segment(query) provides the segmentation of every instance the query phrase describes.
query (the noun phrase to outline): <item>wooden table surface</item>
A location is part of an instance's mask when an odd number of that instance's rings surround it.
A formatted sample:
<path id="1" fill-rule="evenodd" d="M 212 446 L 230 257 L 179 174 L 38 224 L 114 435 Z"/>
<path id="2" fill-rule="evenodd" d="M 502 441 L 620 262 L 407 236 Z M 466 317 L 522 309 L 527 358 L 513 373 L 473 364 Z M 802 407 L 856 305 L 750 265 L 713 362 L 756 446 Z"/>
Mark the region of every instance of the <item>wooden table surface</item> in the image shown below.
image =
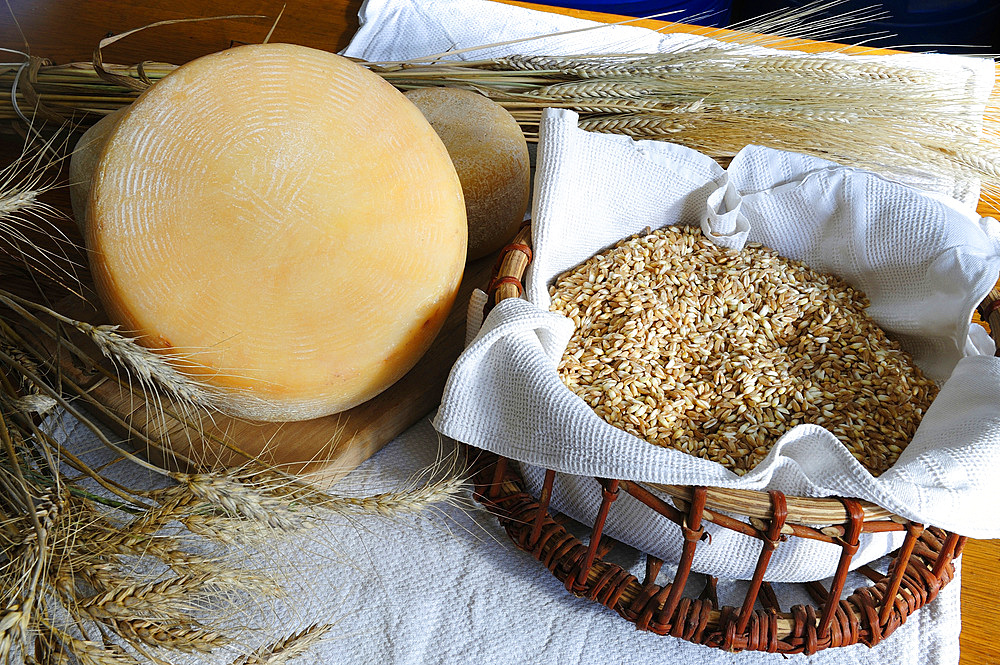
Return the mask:
<path id="1" fill-rule="evenodd" d="M 105 61 L 130 64 L 145 60 L 158 60 L 177 64 L 240 43 L 261 42 L 287 0 L 9 0 L 0 17 L 0 47 L 25 50 L 58 63 L 89 60 L 98 41 L 109 33 L 118 33 L 160 20 L 242 14 L 259 14 L 270 18 L 262 19 L 247 18 L 171 25 L 149 30 L 105 48 Z M 962 665 L 1000 665 L 1000 631 L 995 616 L 1000 610 L 1000 541 L 969 541 L 962 562 Z M 344 47 L 358 26 L 357 13 L 362 0 L 296 0 L 288 3 L 271 39 L 335 51 Z M 553 8 L 549 10 L 607 21 L 608 16 Z M 986 203 L 979 210 L 984 214 L 997 215 Z M 0 138 L 10 149 L 12 138 Z M 654 21 L 640 24 L 663 26 Z M 669 29 L 686 30 L 682 25 Z"/>

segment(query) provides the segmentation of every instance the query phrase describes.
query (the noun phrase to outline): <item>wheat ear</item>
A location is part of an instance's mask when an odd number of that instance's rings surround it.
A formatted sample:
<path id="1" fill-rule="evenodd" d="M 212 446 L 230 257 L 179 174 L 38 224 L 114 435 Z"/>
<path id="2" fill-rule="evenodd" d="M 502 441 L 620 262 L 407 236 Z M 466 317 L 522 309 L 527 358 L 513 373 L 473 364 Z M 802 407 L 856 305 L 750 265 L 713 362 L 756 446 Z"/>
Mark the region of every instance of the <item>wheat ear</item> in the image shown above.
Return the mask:
<path id="1" fill-rule="evenodd" d="M 321 640 L 334 624 L 325 624 L 315 623 L 302 630 L 263 646 L 249 654 L 240 657 L 233 661 L 230 665 L 283 665 L 289 661 L 302 655 L 310 648 Z"/>

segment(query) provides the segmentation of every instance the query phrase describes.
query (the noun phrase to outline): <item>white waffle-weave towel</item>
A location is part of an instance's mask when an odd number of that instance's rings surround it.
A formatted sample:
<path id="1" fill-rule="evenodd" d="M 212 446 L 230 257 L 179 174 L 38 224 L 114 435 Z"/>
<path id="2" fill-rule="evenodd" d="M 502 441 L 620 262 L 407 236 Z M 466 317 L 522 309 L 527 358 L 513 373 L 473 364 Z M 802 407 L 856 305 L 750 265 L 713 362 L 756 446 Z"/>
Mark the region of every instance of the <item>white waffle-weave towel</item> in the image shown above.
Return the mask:
<path id="1" fill-rule="evenodd" d="M 599 498 L 592 476 L 619 478 L 655 483 L 780 490 L 793 495 L 859 497 L 909 518 L 979 538 L 1000 536 L 1000 487 L 987 471 L 1000 465 L 1000 359 L 992 357 L 994 346 L 980 326 L 968 323 L 972 312 L 1000 275 L 1000 225 L 952 201 L 817 159 L 756 147 L 745 148 L 726 171 L 706 156 L 679 146 L 583 132 L 571 111 L 548 110 L 542 123 L 533 214 L 534 259 L 527 280 L 527 300 L 504 301 L 487 318 L 479 335 L 454 366 L 435 424 L 444 434 L 524 462 L 526 477 L 537 485 L 542 467 L 561 471 L 553 498 L 555 505 L 580 520 L 592 520 Z M 569 320 L 548 311 L 548 286 L 556 275 L 622 238 L 649 227 L 698 222 L 711 231 L 723 231 L 716 225 L 733 223 L 741 231 L 723 236 L 738 249 L 745 240 L 761 243 L 824 272 L 835 273 L 870 296 L 870 315 L 908 350 L 927 374 L 946 383 L 896 465 L 878 478 L 871 476 L 830 432 L 816 425 L 800 425 L 787 432 L 754 470 L 740 478 L 718 464 L 650 444 L 607 424 L 560 382 L 555 369 L 572 329 Z M 653 517 L 645 507 L 628 498 L 615 504 L 609 534 L 674 562 L 683 542 L 675 524 Z M 722 576 L 749 579 L 760 547 L 753 539 L 712 526 L 712 543 L 700 543 L 694 569 Z M 767 573 L 772 580 L 806 580 L 831 575 L 837 566 L 838 547 L 795 538 L 780 547 Z M 898 537 L 869 533 L 855 562 L 859 564 L 897 547 Z"/>

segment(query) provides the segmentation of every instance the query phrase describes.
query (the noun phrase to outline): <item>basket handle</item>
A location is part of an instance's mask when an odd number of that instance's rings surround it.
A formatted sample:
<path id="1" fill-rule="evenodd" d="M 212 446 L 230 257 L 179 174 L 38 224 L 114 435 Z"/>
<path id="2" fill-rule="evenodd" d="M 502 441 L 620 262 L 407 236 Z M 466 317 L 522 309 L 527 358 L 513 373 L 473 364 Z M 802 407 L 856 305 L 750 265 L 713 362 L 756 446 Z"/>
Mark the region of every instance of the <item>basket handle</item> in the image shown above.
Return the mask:
<path id="1" fill-rule="evenodd" d="M 520 297 L 524 291 L 522 280 L 525 272 L 532 258 L 530 222 L 525 222 L 511 242 L 501 249 L 493 270 L 493 276 L 486 290 L 489 299 L 485 307 L 484 315 L 502 300 L 509 298 Z"/>
<path id="2" fill-rule="evenodd" d="M 978 308 L 979 313 L 982 319 L 989 327 L 991 335 L 998 345 L 998 349 L 996 355 L 1000 358 L 1000 282 L 997 283 Z"/>

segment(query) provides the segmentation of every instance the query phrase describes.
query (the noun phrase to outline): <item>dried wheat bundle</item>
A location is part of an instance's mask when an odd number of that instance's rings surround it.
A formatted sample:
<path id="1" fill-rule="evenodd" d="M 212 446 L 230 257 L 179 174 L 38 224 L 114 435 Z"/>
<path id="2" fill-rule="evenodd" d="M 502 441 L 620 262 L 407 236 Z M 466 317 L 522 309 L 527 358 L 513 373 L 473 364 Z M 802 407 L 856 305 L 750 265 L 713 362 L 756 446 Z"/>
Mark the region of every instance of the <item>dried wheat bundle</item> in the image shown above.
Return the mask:
<path id="1" fill-rule="evenodd" d="M 921 174 L 980 179 L 986 192 L 996 193 L 1000 187 L 1000 152 L 995 129 L 989 119 L 983 132 L 971 89 L 957 89 L 950 73 L 891 56 L 845 56 L 840 54 L 766 53 L 753 46 L 721 42 L 684 48 L 666 54 L 598 55 L 567 57 L 522 56 L 463 63 L 392 63 L 373 65 L 382 76 L 401 89 L 439 85 L 460 85 L 478 90 L 504 105 L 516 117 L 527 135 L 534 139 L 544 107 L 569 108 L 579 113 L 581 129 L 672 141 L 726 161 L 749 143 L 809 154 L 898 177 Z"/>
<path id="2" fill-rule="evenodd" d="M 37 421 L 38 412 L 51 412 L 57 405 L 80 416 L 88 427 L 96 426 L 75 405 L 48 385 L 33 358 L 18 349 L 0 324 L 0 507 L 0 663 L 41 653 L 40 662 L 61 662 L 68 657 L 84 662 L 164 662 L 173 653 L 213 653 L 222 647 L 241 648 L 247 637 L 224 621 L 247 607 L 258 607 L 281 586 L 274 567 L 262 572 L 246 568 L 246 550 L 272 552 L 275 542 L 293 535 L 300 538 L 329 514 L 398 516 L 425 510 L 441 502 L 453 502 L 464 491 L 464 482 L 455 471 L 421 478 L 395 491 L 360 497 L 324 492 L 275 470 L 249 467 L 238 471 L 187 474 L 159 469 L 115 442 L 104 440 L 119 456 L 163 474 L 163 488 L 123 485 L 76 455 Z M 283 662 L 298 655 L 328 631 L 330 616 L 301 633 L 268 637 L 270 645 L 239 662 Z"/>
<path id="3" fill-rule="evenodd" d="M 401 516 L 455 500 L 464 492 L 464 482 L 453 468 L 431 478 L 423 476 L 392 492 L 360 497 L 320 491 L 297 478 L 251 465 L 238 471 L 191 474 L 161 470 L 114 441 L 103 441 L 119 456 L 163 474 L 164 487 L 129 486 L 111 479 L 104 466 L 96 467 L 76 455 L 37 420 L 38 412 L 50 412 L 58 406 L 78 415 L 88 427 L 97 427 L 74 403 L 50 387 L 34 358 L 20 350 L 0 321 L 0 516 L 0 663 L 41 653 L 41 662 L 62 662 L 65 657 L 85 662 L 162 662 L 173 653 L 213 653 L 222 647 L 237 648 L 248 638 L 224 621 L 245 608 L 259 606 L 281 586 L 274 567 L 262 572 L 246 568 L 246 550 L 273 552 L 274 543 L 291 536 L 300 538 L 328 515 Z M 326 634 L 331 616 L 299 633 L 269 636 L 269 645 L 239 662 L 286 662 Z"/>
<path id="4" fill-rule="evenodd" d="M 580 55 L 571 57 L 521 56 L 461 61 L 446 53 L 405 62 L 362 63 L 402 90 L 431 86 L 461 87 L 479 91 L 503 105 L 515 116 L 529 140 L 535 140 L 543 108 L 558 107 L 579 111 L 583 129 L 677 142 L 725 161 L 749 143 L 810 154 L 894 176 L 928 176 L 980 179 L 987 194 L 1000 192 L 1000 150 L 991 102 L 983 127 L 982 103 L 971 85 L 956 85 L 955 72 L 932 65 L 931 56 L 849 55 L 842 52 L 808 53 L 762 47 L 790 43 L 787 37 L 766 38 L 752 30 L 772 30 L 789 34 L 790 26 L 821 39 L 832 26 L 810 22 L 808 15 L 767 19 L 743 32 L 719 33 L 718 39 L 683 41 L 666 53 Z M 0 72 L 0 88 L 13 93 L 0 99 L 0 118 L 37 117 L 87 123 L 130 103 L 140 91 L 175 69 L 172 64 L 144 63 L 131 67 L 103 64 L 98 56 L 94 62 L 52 66 L 34 57 Z M 839 18 L 839 23 L 863 24 L 866 15 Z"/>
<path id="5" fill-rule="evenodd" d="M 4 320 L 0 322 L 0 512 L 3 527 L 0 531 L 0 662 L 34 653 L 40 644 L 48 663 L 70 656 L 84 662 L 151 663 L 177 652 L 210 653 L 221 647 L 238 647 L 246 637 L 217 621 L 264 600 L 280 586 L 274 572 L 248 570 L 244 561 L 247 548 L 270 550 L 282 537 L 300 537 L 329 515 L 373 515 L 394 517 L 416 513 L 462 497 L 465 483 L 455 466 L 421 477 L 395 490 L 365 497 L 322 491 L 297 478 L 253 464 L 232 472 L 183 473 L 159 468 L 101 433 L 100 438 L 115 454 L 163 475 L 164 487 L 125 486 L 72 452 L 37 419 L 61 406 L 95 432 L 102 432 L 72 396 L 74 387 L 63 384 L 58 392 L 46 374 L 44 364 Z M 240 662 L 286 662 L 327 633 L 329 616 L 300 634 L 271 636 L 271 646 Z"/>

